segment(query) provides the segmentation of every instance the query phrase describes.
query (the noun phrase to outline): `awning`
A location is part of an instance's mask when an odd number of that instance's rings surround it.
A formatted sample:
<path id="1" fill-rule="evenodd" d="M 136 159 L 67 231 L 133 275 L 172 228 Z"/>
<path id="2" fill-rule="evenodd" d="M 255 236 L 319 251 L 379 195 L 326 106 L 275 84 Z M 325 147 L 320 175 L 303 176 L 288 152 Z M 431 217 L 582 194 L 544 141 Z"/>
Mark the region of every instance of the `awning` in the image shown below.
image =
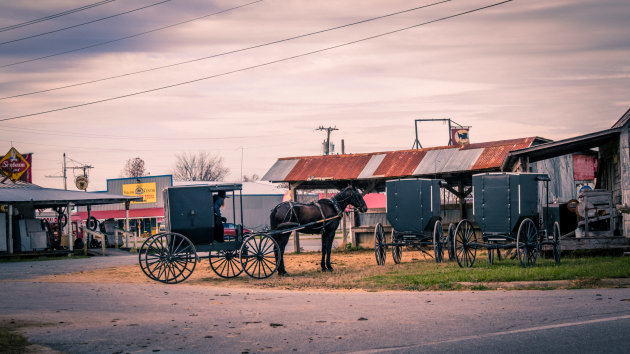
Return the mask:
<path id="1" fill-rule="evenodd" d="M 124 203 L 130 201 L 140 201 L 143 197 L 135 197 L 99 192 L 93 192 L 71 191 L 56 189 L 46 188 L 31 184 L 5 184 L 0 186 L 0 204 L 5 204 L 22 205 L 29 204 L 39 208 L 49 208 L 61 206 L 65 206 L 69 203 L 79 206 L 83 206 L 99 204 L 109 204 Z"/>
<path id="2" fill-rule="evenodd" d="M 515 163 L 522 157 L 527 157 L 529 162 L 534 162 L 548 159 L 569 154 L 583 151 L 600 146 L 613 139 L 618 139 L 620 134 L 621 128 L 614 128 L 562 140 L 542 144 L 509 152 L 505 158 L 501 167 L 501 171 L 510 171 Z"/>

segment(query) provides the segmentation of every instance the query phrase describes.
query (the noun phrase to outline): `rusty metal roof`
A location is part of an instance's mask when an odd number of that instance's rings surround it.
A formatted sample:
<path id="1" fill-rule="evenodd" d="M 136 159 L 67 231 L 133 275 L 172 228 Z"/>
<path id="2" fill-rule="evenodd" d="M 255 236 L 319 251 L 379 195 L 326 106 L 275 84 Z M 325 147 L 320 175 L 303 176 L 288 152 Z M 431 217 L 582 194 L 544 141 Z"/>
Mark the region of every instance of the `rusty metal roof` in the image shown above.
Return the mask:
<path id="1" fill-rule="evenodd" d="M 358 180 L 381 178 L 405 177 L 493 170 L 499 171 L 504 159 L 510 151 L 530 147 L 537 138 L 533 137 L 480 143 L 461 146 L 446 146 L 423 149 L 380 152 L 357 154 L 294 157 L 280 158 L 261 179 L 276 182 Z"/>

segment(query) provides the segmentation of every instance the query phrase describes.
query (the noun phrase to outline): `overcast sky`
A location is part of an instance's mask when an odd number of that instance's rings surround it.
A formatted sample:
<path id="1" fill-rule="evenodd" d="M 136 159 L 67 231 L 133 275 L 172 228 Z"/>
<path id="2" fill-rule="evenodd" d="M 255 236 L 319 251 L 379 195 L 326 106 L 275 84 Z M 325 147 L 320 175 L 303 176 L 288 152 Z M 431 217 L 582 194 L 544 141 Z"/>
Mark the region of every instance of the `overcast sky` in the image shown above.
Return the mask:
<path id="1" fill-rule="evenodd" d="M 139 36 L 134 36 L 256 1 L 173 0 L 105 20 L 64 30 L 59 30 L 161 2 L 157 0 L 117 0 L 57 18 L 15 28 L 9 27 L 99 2 L 71 0 L 0 1 L 0 121 L 0 151 L 3 155 L 12 145 L 22 153 L 33 152 L 34 184 L 62 189 L 62 179 L 45 177 L 61 174 L 63 152 L 73 161 L 92 165 L 89 190 L 105 190 L 107 178 L 119 178 L 126 160 L 135 157 L 143 158 L 151 175 L 171 174 L 176 153 L 205 151 L 221 156 L 230 170 L 229 181 L 239 181 L 241 173 L 263 175 L 279 157 L 319 155 L 325 134 L 315 129 L 321 125 L 338 127 L 331 137 L 339 150 L 343 138 L 348 153 L 409 149 L 413 146 L 415 119 L 447 118 L 471 127 L 471 143 L 534 136 L 557 140 L 608 128 L 630 108 L 630 8 L 628 0 L 516 0 L 488 9 L 305 56 L 273 62 L 409 27 L 497 3 L 492 1 L 452 1 L 319 34 L 252 49 L 244 49 L 422 6 L 440 1 L 364 0 L 265 0 L 202 19 Z M 448 134 L 445 124 L 421 124 L 421 144 L 426 147 L 447 144 Z M 58 88 L 193 60 L 195 62 L 63 89 Z M 74 173 L 70 171 L 69 187 L 74 189 Z M 109 99 L 151 90 L 153 91 L 118 99 Z M 196 60 L 233 51 L 238 52 L 202 60 Z M 101 100 L 105 102 L 63 109 Z"/>

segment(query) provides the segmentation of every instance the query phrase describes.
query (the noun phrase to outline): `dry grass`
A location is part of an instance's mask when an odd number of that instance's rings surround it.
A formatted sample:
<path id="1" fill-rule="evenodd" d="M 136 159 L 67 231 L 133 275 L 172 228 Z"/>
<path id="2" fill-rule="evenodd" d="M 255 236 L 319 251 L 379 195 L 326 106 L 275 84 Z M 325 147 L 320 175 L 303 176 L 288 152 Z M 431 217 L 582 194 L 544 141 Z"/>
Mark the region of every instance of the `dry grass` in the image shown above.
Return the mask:
<path id="1" fill-rule="evenodd" d="M 630 257 L 565 257 L 559 265 L 548 259 L 539 259 L 536 266 L 531 268 L 522 268 L 517 260 L 510 259 L 488 264 L 486 252 L 478 253 L 474 268 L 460 269 L 455 261 L 438 264 L 429 256 L 417 250 L 404 250 L 401 264 L 394 264 L 389 251 L 385 266 L 377 266 L 373 250 L 351 251 L 334 250 L 332 256 L 334 272 L 320 272 L 320 252 L 285 255 L 286 268 L 290 276 L 282 278 L 276 274 L 266 279 L 252 279 L 244 273 L 233 279 L 225 279 L 218 276 L 211 270 L 207 258 L 201 261 L 185 284 L 197 286 L 210 286 L 255 289 L 265 289 L 365 291 L 400 290 L 436 290 L 537 289 L 607 287 L 630 286 Z M 145 275 L 138 265 L 134 265 L 43 277 L 36 281 L 61 282 L 138 283 L 151 284 L 155 282 Z M 618 284 L 606 284 L 599 280 L 614 277 L 623 281 Z"/>

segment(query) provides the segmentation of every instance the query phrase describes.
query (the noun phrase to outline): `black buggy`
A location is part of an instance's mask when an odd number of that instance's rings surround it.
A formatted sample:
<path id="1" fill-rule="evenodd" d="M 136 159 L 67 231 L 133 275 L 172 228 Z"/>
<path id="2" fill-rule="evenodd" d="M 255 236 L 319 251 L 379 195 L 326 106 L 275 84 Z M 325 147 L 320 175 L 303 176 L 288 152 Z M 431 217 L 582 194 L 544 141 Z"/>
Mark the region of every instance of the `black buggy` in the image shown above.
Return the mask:
<path id="1" fill-rule="evenodd" d="M 550 179 L 546 174 L 534 173 L 484 173 L 473 175 L 473 212 L 475 220 L 481 232 L 482 240 L 478 238 L 477 233 L 472 222 L 465 219 L 460 221 L 455 229 L 454 242 L 455 256 L 460 267 L 471 267 L 475 261 L 477 248 L 484 248 L 488 250 L 488 257 L 491 265 L 494 260 L 495 250 L 511 250 L 515 249 L 519 260 L 523 267 L 534 266 L 539 253 L 543 245 L 551 246 L 556 263 L 560 261 L 560 245 L 559 241 L 560 231 L 559 223 L 551 219 L 543 209 L 549 210 L 548 183 Z M 541 186 L 544 182 L 547 207 L 543 208 L 542 203 Z"/>
<path id="2" fill-rule="evenodd" d="M 400 263 L 403 246 L 414 247 L 424 252 L 423 247 L 428 246 L 433 246 L 435 260 L 439 263 L 444 260 L 444 251 L 448 248 L 449 260 L 452 259 L 452 249 L 450 241 L 456 225 L 450 224 L 447 235 L 444 234 L 440 212 L 441 205 L 440 190 L 442 180 L 432 179 L 411 178 L 386 181 L 387 206 L 386 216 L 392 227 L 390 242 L 386 241 L 382 224 L 378 223 L 375 228 L 374 235 L 374 246 L 376 261 L 379 266 L 385 263 L 387 248 L 392 247 L 392 258 L 396 264 Z"/>
<path id="3" fill-rule="evenodd" d="M 241 184 L 216 184 L 170 187 L 163 190 L 166 231 L 149 237 L 143 244 L 139 252 L 139 263 L 144 273 L 150 278 L 157 281 L 170 284 L 182 282 L 191 275 L 200 259 L 208 258 L 212 270 L 221 277 L 226 278 L 236 277 L 244 271 L 251 277 L 260 279 L 270 277 L 277 269 L 278 243 L 267 234 L 243 234 L 242 229 L 243 220 Z M 232 199 L 232 213 L 236 227 L 236 237 L 225 238 L 224 242 L 215 242 L 215 221 L 213 197 L 221 191 L 227 192 Z M 239 222 L 237 222 L 237 203 L 239 207 Z M 207 256 L 199 255 L 206 252 Z"/>

